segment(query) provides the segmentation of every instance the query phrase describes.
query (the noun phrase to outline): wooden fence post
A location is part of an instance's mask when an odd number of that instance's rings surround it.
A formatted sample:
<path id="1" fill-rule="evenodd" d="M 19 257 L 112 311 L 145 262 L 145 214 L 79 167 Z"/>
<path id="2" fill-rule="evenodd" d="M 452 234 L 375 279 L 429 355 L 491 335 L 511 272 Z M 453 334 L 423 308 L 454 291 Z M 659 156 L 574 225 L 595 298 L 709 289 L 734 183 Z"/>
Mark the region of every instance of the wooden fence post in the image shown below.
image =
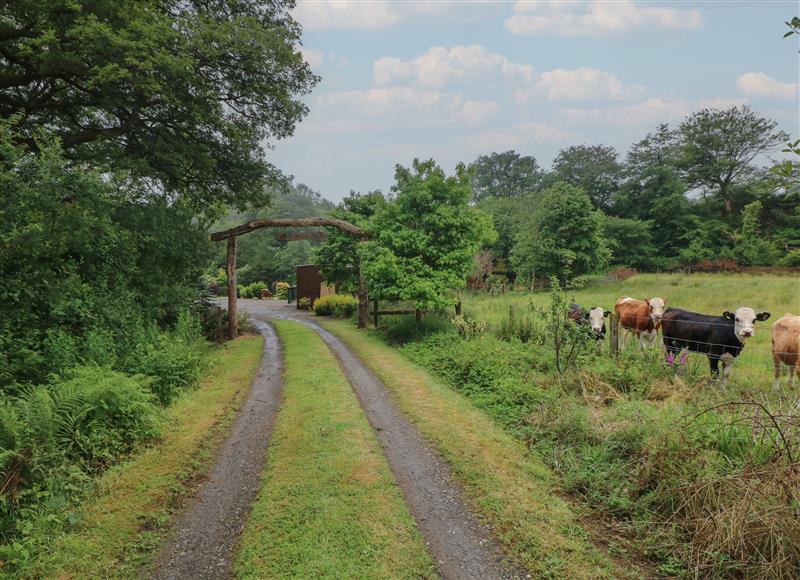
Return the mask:
<path id="1" fill-rule="evenodd" d="M 609 338 L 609 347 L 612 358 L 617 359 L 619 356 L 619 316 L 616 312 L 612 312 L 609 316 L 610 333 Z"/>
<path id="2" fill-rule="evenodd" d="M 378 300 L 374 298 L 373 303 L 374 310 L 373 313 L 373 318 L 374 326 L 377 330 L 379 321 L 378 312 Z"/>
<path id="3" fill-rule="evenodd" d="M 228 326 L 229 336 L 232 340 L 237 337 L 238 333 L 237 302 L 237 288 L 236 265 L 236 237 L 232 236 L 228 238 L 227 249 L 227 257 L 226 270 L 228 286 Z"/>
<path id="4" fill-rule="evenodd" d="M 455 304 L 455 310 L 456 316 L 457 316 L 461 315 L 462 311 L 462 303 L 463 302 L 459 301 Z"/>
<path id="5" fill-rule="evenodd" d="M 357 327 L 364 330 L 367 326 L 368 318 L 368 290 L 360 261 L 359 260 L 358 283 L 358 310 Z"/>

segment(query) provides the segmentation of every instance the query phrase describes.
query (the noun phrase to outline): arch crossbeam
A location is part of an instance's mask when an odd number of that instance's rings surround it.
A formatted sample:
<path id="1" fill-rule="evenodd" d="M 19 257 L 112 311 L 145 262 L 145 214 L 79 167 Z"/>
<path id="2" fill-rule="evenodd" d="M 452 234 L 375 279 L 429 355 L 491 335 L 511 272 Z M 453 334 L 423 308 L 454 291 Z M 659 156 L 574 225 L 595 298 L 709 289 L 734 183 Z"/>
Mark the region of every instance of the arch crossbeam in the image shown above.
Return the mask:
<path id="1" fill-rule="evenodd" d="M 260 219 L 252 220 L 246 223 L 224 231 L 216 232 L 211 234 L 212 241 L 219 241 L 230 238 L 249 233 L 258 229 L 276 227 L 319 227 L 324 226 L 335 227 L 349 234 L 363 239 L 367 239 L 368 235 L 366 231 L 354 225 L 339 219 L 327 217 L 310 217 L 308 218 L 282 218 Z"/>

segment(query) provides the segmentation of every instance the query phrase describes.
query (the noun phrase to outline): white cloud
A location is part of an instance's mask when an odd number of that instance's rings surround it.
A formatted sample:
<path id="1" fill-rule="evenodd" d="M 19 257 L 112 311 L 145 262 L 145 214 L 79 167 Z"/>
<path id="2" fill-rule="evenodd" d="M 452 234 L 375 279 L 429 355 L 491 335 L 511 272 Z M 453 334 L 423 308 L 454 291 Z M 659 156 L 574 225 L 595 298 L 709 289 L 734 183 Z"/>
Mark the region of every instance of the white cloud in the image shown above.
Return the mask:
<path id="1" fill-rule="evenodd" d="M 407 87 L 390 87 L 388 88 L 375 88 L 364 91 L 350 91 L 328 94 L 316 98 L 312 107 L 312 122 L 319 131 L 334 129 L 344 130 L 369 127 L 373 130 L 380 130 L 390 126 L 397 126 L 399 120 L 402 126 L 406 126 L 421 122 L 428 123 L 456 123 L 472 125 L 479 124 L 497 114 L 501 108 L 497 102 L 466 100 L 459 94 L 453 94 L 432 90 Z M 338 123 L 332 119 L 353 119 L 358 118 L 358 123 Z"/>
<path id="2" fill-rule="evenodd" d="M 736 82 L 737 89 L 742 93 L 748 96 L 775 98 L 790 98 L 795 97 L 798 93 L 798 84 L 794 83 L 781 82 L 763 73 L 749 72 L 740 76 Z"/>
<path id="3" fill-rule="evenodd" d="M 296 6 L 293 15 L 306 29 L 315 30 L 339 28 L 358 29 L 379 29 L 391 26 L 400 21 L 400 15 L 390 2 L 378 0 L 373 2 L 360 2 L 353 0 L 330 0 L 326 1 L 306 0 L 300 0 Z"/>
<path id="4" fill-rule="evenodd" d="M 466 101 L 454 115 L 454 119 L 465 121 L 469 124 L 473 125 L 493 116 L 500 110 L 498 103 L 491 101 L 486 101 L 482 102 L 476 101 Z"/>
<path id="5" fill-rule="evenodd" d="M 530 82 L 534 77 L 533 68 L 529 65 L 514 63 L 504 56 L 496 53 L 492 53 L 479 44 L 469 46 L 433 47 L 413 60 L 406 61 L 393 57 L 386 57 L 376 60 L 373 65 L 375 82 L 382 85 L 410 81 L 425 87 L 438 88 L 454 85 L 500 82 Z"/>
<path id="6" fill-rule="evenodd" d="M 323 64 L 325 59 L 322 51 L 315 49 L 301 47 L 300 51 L 305 61 L 307 61 L 310 66 L 313 70 L 318 70 Z"/>
<path id="7" fill-rule="evenodd" d="M 569 138 L 570 134 L 564 130 L 542 122 L 530 122 L 520 125 L 519 130 L 524 139 L 538 144 L 552 142 L 562 142 Z"/>
<path id="8" fill-rule="evenodd" d="M 648 5 L 643 6 L 630 0 L 621 0 L 614 2 L 598 0 L 590 2 L 544 2 L 520 1 L 515 4 L 512 16 L 505 21 L 506 29 L 515 34 L 536 34 L 570 36 L 599 36 L 625 32 L 636 29 L 649 30 L 661 28 L 669 30 L 696 29 L 702 26 L 702 19 L 698 9 L 678 9 Z"/>
<path id="9" fill-rule="evenodd" d="M 520 142 L 520 136 L 514 133 L 505 131 L 487 131 L 456 138 L 459 145 L 464 145 L 479 152 L 485 152 L 512 149 L 519 146 Z"/>
<path id="10" fill-rule="evenodd" d="M 498 8 L 490 3 L 426 2 L 409 2 L 388 0 L 299 0 L 293 13 L 294 17 L 308 30 L 347 29 L 384 29 L 411 21 L 423 21 L 427 23 L 437 20 L 451 22 L 455 21 L 468 22 L 478 21 L 489 14 L 497 12 Z"/>
<path id="11" fill-rule="evenodd" d="M 525 122 L 509 130 L 493 130 L 470 134 L 459 139 L 463 144 L 480 152 L 487 152 L 493 150 L 499 150 L 530 147 L 532 144 L 539 145 L 547 143 L 564 144 L 571 138 L 571 133 L 543 122 Z"/>
<path id="12" fill-rule="evenodd" d="M 405 87 L 392 87 L 388 88 L 375 88 L 364 91 L 350 91 L 328 94 L 317 98 L 316 103 L 324 107 L 347 109 L 362 114 L 385 117 L 393 117 L 416 110 L 431 111 L 443 108 L 450 110 L 461 104 L 461 98 L 453 95 L 448 95 L 438 91 Z"/>
<path id="13" fill-rule="evenodd" d="M 535 86 L 515 91 L 511 97 L 518 102 L 523 102 L 532 96 L 543 95 L 550 101 L 601 99 L 623 99 L 642 96 L 645 92 L 644 88 L 637 84 L 627 85 L 614 75 L 594 68 L 585 67 L 571 70 L 557 69 L 541 74 Z"/>
<path id="14" fill-rule="evenodd" d="M 608 127 L 636 127 L 651 128 L 659 123 L 679 121 L 696 111 L 705 108 L 723 109 L 745 103 L 746 99 L 721 97 L 714 99 L 705 99 L 693 101 L 687 100 L 674 100 L 658 98 L 651 98 L 636 104 L 605 108 L 562 108 L 561 112 L 567 121 L 575 124 Z"/>

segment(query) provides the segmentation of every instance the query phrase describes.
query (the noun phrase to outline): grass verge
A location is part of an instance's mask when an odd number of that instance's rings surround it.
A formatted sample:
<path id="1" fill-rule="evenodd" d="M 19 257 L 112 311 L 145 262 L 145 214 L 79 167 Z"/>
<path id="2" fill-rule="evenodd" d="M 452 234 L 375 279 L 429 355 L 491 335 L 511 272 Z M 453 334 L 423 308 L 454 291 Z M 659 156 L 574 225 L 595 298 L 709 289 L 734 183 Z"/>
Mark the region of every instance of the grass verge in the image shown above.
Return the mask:
<path id="1" fill-rule="evenodd" d="M 243 534 L 235 566 L 236 578 L 409 578 L 436 577 L 433 563 L 381 452 L 380 446 L 336 360 L 315 332 L 295 322 L 275 321 L 284 349 L 284 400 L 271 441 L 261 489 Z"/>
<path id="2" fill-rule="evenodd" d="M 445 386 L 374 336 L 358 331 L 346 321 L 322 321 L 322 325 L 347 343 L 372 369 L 390 390 L 400 408 L 450 464 L 477 512 L 489 522 L 508 553 L 528 569 L 534 577 L 552 577 L 589 578 L 641 576 L 636 569 L 621 567 L 600 552 L 590 541 L 569 504 L 557 495 L 549 470 L 517 441 L 469 403 L 464 397 Z"/>
<path id="3" fill-rule="evenodd" d="M 82 506 L 83 518 L 79 528 L 64 535 L 56 541 L 49 553 L 22 573 L 22 577 L 99 578 L 136 576 L 138 569 L 149 561 L 168 528 L 171 518 L 194 487 L 198 477 L 208 468 L 215 449 L 227 433 L 227 429 L 257 370 L 263 347 L 263 337 L 245 336 L 211 351 L 209 355 L 210 370 L 197 389 L 185 392 L 165 412 L 165 432 L 161 442 L 106 472 L 99 481 L 97 489 Z"/>

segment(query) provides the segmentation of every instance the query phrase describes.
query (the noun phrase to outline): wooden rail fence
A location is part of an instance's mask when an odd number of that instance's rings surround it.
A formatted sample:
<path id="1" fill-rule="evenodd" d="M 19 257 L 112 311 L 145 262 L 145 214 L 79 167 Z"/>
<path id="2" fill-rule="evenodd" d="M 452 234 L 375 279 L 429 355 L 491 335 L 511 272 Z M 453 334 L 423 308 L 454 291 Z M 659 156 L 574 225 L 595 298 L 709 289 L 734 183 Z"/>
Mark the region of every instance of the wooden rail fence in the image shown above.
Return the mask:
<path id="1" fill-rule="evenodd" d="M 411 308 L 401 309 L 393 309 L 379 310 L 379 301 L 376 299 L 371 299 L 373 306 L 371 313 L 371 316 L 373 320 L 374 327 L 378 329 L 379 323 L 379 317 L 383 316 L 402 315 L 415 314 L 415 318 L 417 325 L 421 324 L 422 317 L 425 312 L 424 310 Z M 460 315 L 462 311 L 462 305 L 460 301 L 454 305 L 456 315 Z"/>

